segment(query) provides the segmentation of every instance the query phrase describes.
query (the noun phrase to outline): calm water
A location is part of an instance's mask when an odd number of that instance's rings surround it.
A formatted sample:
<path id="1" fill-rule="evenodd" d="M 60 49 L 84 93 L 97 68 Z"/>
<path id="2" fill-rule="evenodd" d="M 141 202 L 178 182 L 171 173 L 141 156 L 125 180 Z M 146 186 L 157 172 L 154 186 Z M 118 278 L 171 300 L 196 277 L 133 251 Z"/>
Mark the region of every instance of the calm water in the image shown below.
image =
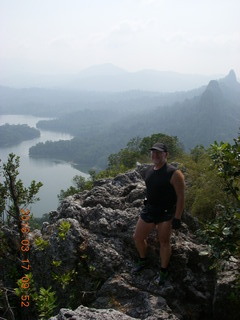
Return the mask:
<path id="1" fill-rule="evenodd" d="M 59 140 L 68 140 L 72 138 L 72 136 L 68 134 L 41 130 L 41 136 L 35 139 L 23 142 L 15 146 L 3 148 L 0 148 L 0 158 L 3 162 L 7 162 L 8 154 L 12 152 L 20 157 L 19 177 L 23 180 L 25 187 L 29 186 L 32 180 L 41 181 L 43 185 L 38 194 L 40 198 L 40 201 L 32 205 L 30 209 L 32 214 L 36 217 L 40 217 L 45 213 L 47 213 L 52 210 L 56 210 L 59 204 L 57 196 L 62 188 L 65 190 L 72 184 L 72 178 L 76 175 L 80 175 L 88 178 L 88 174 L 82 172 L 71 166 L 71 164 L 61 161 L 56 161 L 49 159 L 38 159 L 30 158 L 28 155 L 29 148 L 39 142 L 44 142 L 48 140 L 56 141 Z M 0 126 L 6 123 L 13 124 L 27 124 L 31 127 L 36 127 L 36 124 L 39 120 L 47 118 L 40 118 L 32 116 L 18 115 L 0 115 Z"/>

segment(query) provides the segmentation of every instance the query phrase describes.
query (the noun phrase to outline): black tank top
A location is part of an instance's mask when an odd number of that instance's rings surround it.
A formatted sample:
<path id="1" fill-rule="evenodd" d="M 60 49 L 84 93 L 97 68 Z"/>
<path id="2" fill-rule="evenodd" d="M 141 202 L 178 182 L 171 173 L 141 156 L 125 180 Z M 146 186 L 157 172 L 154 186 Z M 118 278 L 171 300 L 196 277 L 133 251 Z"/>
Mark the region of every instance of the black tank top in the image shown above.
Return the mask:
<path id="1" fill-rule="evenodd" d="M 147 191 L 146 189 L 147 195 L 147 202 L 152 205 L 156 205 L 163 209 L 171 208 L 176 205 L 177 198 L 175 190 L 170 181 L 173 174 L 177 169 L 173 165 L 166 164 L 158 170 L 154 170 L 154 167 L 152 166 L 146 170 L 145 175 L 145 180 Z"/>

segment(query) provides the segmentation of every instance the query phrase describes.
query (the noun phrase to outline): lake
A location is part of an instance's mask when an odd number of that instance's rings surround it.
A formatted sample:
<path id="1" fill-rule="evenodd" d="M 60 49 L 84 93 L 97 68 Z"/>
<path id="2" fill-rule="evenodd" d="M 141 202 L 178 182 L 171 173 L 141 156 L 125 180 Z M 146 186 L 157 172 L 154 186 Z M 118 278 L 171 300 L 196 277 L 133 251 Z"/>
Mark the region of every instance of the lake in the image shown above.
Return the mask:
<path id="1" fill-rule="evenodd" d="M 63 140 L 68 140 L 72 138 L 71 134 L 41 130 L 40 129 L 41 135 L 39 138 L 32 139 L 10 147 L 0 148 L 0 159 L 6 163 L 9 153 L 13 153 L 20 157 L 19 179 L 21 178 L 25 187 L 29 186 L 32 180 L 43 183 L 38 195 L 41 199 L 29 208 L 34 217 L 40 217 L 45 213 L 47 213 L 52 210 L 56 210 L 59 204 L 57 196 L 60 192 L 61 188 L 65 190 L 72 184 L 72 178 L 76 175 L 80 175 L 86 178 L 90 175 L 80 171 L 75 168 L 69 163 L 62 161 L 42 158 L 38 159 L 29 157 L 28 152 L 30 147 L 37 144 L 39 142 L 44 142 L 48 140 L 54 141 Z M 43 118 L 27 115 L 0 115 L 0 126 L 6 123 L 13 124 L 25 124 L 36 128 L 37 121 L 50 118 Z"/>

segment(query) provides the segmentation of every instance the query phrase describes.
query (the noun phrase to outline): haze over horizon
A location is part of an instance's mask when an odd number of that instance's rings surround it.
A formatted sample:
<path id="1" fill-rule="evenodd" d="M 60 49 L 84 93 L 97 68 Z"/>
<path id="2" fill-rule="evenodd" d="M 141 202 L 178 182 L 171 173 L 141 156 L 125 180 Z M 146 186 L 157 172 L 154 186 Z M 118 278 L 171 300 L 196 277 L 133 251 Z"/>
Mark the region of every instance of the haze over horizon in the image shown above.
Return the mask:
<path id="1" fill-rule="evenodd" d="M 183 0 L 124 0 L 120 2 L 107 0 L 92 0 L 87 2 L 75 0 L 53 0 L 49 1 L 31 0 L 20 1 L 16 0 L 0 0 L 0 19 L 1 23 L 0 40 L 2 47 L 0 53 L 0 85 L 8 85 L 21 84 L 25 77 L 30 75 L 49 76 L 76 74 L 91 66 L 106 64 L 112 64 L 129 72 L 149 69 L 161 71 L 171 71 L 183 74 L 214 75 L 226 75 L 232 68 L 239 78 L 240 72 L 239 54 L 240 50 L 240 2 L 236 0 L 205 0 L 201 1 Z"/>

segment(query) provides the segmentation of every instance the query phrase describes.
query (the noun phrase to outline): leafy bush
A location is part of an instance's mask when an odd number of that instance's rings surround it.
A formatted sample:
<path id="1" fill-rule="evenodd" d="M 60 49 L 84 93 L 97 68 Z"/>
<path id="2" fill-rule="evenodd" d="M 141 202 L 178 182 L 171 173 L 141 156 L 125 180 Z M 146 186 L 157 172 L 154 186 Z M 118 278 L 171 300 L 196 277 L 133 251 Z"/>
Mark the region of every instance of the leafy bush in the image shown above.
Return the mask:
<path id="1" fill-rule="evenodd" d="M 37 238 L 36 238 L 34 242 L 37 247 L 38 250 L 41 251 L 45 250 L 47 246 L 48 247 L 49 245 L 49 241 L 47 240 L 42 239 L 44 238 L 39 237 Z"/>
<path id="2" fill-rule="evenodd" d="M 228 204 L 220 207 L 221 209 L 217 213 L 214 219 L 205 224 L 204 229 L 202 232 L 203 237 L 210 246 L 213 255 L 217 258 L 224 258 L 228 259 L 231 255 L 240 257 L 240 136 L 236 139 L 234 139 L 234 144 L 225 143 L 221 142 L 219 145 L 216 141 L 210 148 L 210 155 L 217 170 L 218 176 L 223 180 L 223 190 L 228 194 Z"/>
<path id="3" fill-rule="evenodd" d="M 29 286 L 27 289 L 23 289 L 22 283 L 23 285 L 22 279 L 19 279 L 17 282 L 18 287 L 14 290 L 16 295 L 19 297 L 23 296 L 24 297 L 29 298 L 25 301 L 35 301 L 34 306 L 30 303 L 31 314 L 34 318 L 36 317 L 40 320 L 45 320 L 49 319 L 49 317 L 53 316 L 56 306 L 56 294 L 52 289 L 50 286 L 48 289 L 46 289 L 42 287 L 37 290 L 36 287 L 35 282 L 34 282 L 32 273 L 28 273 L 27 275 L 24 275 L 29 278 Z M 34 316 L 35 313 L 35 317 Z"/>
<path id="4" fill-rule="evenodd" d="M 67 239 L 66 238 L 66 236 L 68 232 L 71 227 L 71 223 L 67 221 L 61 221 L 61 222 L 58 228 L 58 237 L 63 240 Z"/>
<path id="5" fill-rule="evenodd" d="M 214 164 L 218 171 L 218 175 L 224 180 L 225 186 L 225 191 L 232 195 L 236 199 L 238 206 L 240 203 L 240 136 L 236 139 L 234 139 L 234 144 L 230 146 L 230 143 L 225 143 L 221 142 L 219 145 L 216 141 L 211 148 L 211 157 L 214 162 Z"/>
<path id="6" fill-rule="evenodd" d="M 232 256 L 240 256 L 240 211 L 232 208 L 226 208 L 223 206 L 219 206 L 218 211 L 214 219 L 209 222 L 205 224 L 203 230 L 201 230 L 200 234 L 204 240 L 209 246 L 210 252 L 213 257 L 217 259 L 228 259 Z"/>
<path id="7" fill-rule="evenodd" d="M 35 299 L 36 301 L 36 306 L 38 311 L 39 317 L 38 319 L 41 320 L 46 320 L 53 315 L 53 311 L 55 310 L 56 306 L 56 293 L 52 291 L 52 289 L 50 286 L 48 289 L 40 288 L 39 292 L 36 297 Z"/>
<path id="8" fill-rule="evenodd" d="M 186 192 L 186 202 L 185 206 L 186 210 L 190 212 L 195 216 L 201 220 L 202 222 L 206 222 L 210 220 L 215 217 L 216 212 L 215 207 L 219 204 L 226 204 L 229 200 L 224 191 L 223 182 L 221 178 L 217 174 L 217 170 L 213 166 L 213 162 L 209 155 L 209 151 L 201 146 L 198 146 L 191 151 L 190 155 L 185 155 L 180 159 L 183 164 L 184 162 L 184 172 L 186 180 L 187 185 Z"/>
<path id="9" fill-rule="evenodd" d="M 57 281 L 61 286 L 63 290 L 71 283 L 69 282 L 73 282 L 74 280 L 74 276 L 78 275 L 76 274 L 78 273 L 74 270 L 72 270 L 67 272 L 66 272 L 62 274 L 53 274 L 53 279 Z"/>
<path id="10" fill-rule="evenodd" d="M 12 246 L 9 240 L 9 234 L 11 233 L 15 237 L 16 241 L 28 243 L 27 235 L 30 230 L 29 225 L 20 223 L 30 216 L 28 210 L 24 210 L 31 204 L 40 199 L 36 196 L 43 183 L 34 181 L 32 181 L 29 187 L 25 187 L 19 176 L 20 157 L 16 156 L 14 153 L 9 154 L 7 162 L 2 164 L 0 167 L 0 176 L 1 180 L 0 185 L 0 234 L 1 238 L 0 251 L 0 263 L 2 270 L 0 276 L 0 291 L 5 293 L 2 297 L 0 294 L 0 305 L 5 306 L 5 310 L 1 307 L 0 308 L 0 317 L 4 315 L 4 318 L 24 318 L 23 309 L 19 308 L 19 302 L 16 298 L 17 293 L 14 289 L 23 272 L 21 262 L 24 256 L 24 260 L 28 260 L 28 254 L 29 247 L 27 244 L 24 248 L 28 250 L 24 251 L 20 250 L 17 246 Z M 23 252 L 27 254 L 23 256 Z M 23 220 L 23 214 L 25 218 Z"/>

